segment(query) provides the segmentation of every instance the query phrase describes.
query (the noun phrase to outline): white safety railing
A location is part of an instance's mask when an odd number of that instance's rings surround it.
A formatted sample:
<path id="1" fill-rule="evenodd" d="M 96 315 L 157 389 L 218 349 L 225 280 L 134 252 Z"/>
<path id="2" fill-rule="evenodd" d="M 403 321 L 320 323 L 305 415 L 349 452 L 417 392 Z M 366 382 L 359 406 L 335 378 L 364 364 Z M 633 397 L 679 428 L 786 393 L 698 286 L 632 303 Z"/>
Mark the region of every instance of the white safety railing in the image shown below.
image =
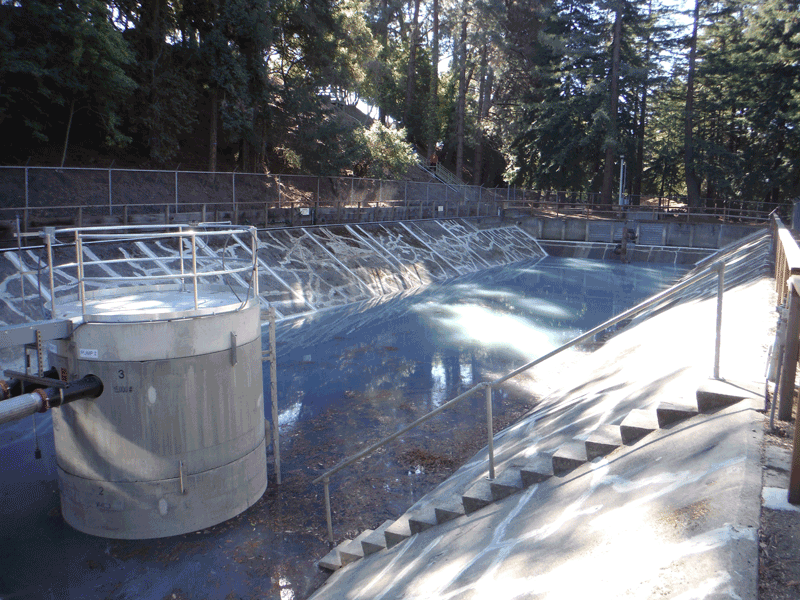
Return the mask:
<path id="1" fill-rule="evenodd" d="M 249 298 L 258 301 L 258 280 L 257 239 L 255 227 L 224 224 L 200 224 L 194 227 L 185 225 L 71 228 L 64 229 L 46 228 L 37 234 L 18 233 L 18 275 L 23 296 L 25 277 L 35 276 L 41 285 L 42 273 L 40 268 L 32 269 L 26 268 L 22 239 L 43 238 L 46 260 L 46 272 L 51 318 L 56 319 L 58 300 L 76 292 L 81 311 L 86 317 L 86 303 L 92 294 L 87 285 L 97 289 L 139 286 L 144 282 L 161 283 L 171 280 L 182 287 L 192 285 L 194 310 L 199 310 L 199 295 L 202 282 L 242 273 L 249 274 L 243 305 Z M 235 235 L 244 238 L 249 236 L 252 252 L 246 257 L 227 257 L 223 254 L 198 255 L 197 249 L 200 239 L 207 245 L 223 245 Z M 161 252 L 138 256 L 123 254 L 116 258 L 97 258 L 96 251 L 103 246 L 111 246 L 112 252 L 119 252 L 119 247 L 146 242 Z M 134 275 L 123 275 L 108 270 L 115 265 L 137 268 Z M 56 273 L 62 279 L 74 273 L 73 282 L 56 287 L 55 282 Z M 105 274 L 87 275 L 87 269 L 95 268 Z M 148 265 L 155 267 L 151 272 L 146 271 Z M 91 247 L 95 259 L 88 252 Z"/>

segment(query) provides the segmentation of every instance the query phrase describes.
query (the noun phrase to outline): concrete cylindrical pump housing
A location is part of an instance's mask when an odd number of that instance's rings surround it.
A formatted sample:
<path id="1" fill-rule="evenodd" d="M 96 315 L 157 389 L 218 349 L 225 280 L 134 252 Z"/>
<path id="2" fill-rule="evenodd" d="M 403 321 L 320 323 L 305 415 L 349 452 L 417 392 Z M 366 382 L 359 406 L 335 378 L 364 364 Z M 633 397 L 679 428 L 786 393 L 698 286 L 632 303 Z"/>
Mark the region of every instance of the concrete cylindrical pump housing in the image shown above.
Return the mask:
<path id="1" fill-rule="evenodd" d="M 61 381 L 102 381 L 102 392 L 61 405 L 52 415 L 62 513 L 68 524 L 85 533 L 109 538 L 138 539 L 172 536 L 210 527 L 238 515 L 259 500 L 267 486 L 265 418 L 263 388 L 260 310 L 255 228 L 214 223 L 50 230 L 45 232 L 49 287 L 48 303 L 53 320 L 70 321 L 69 335 L 48 342 L 49 361 Z"/>
<path id="2" fill-rule="evenodd" d="M 242 512 L 261 497 L 267 484 L 259 306 L 252 300 L 247 307 L 208 315 L 133 321 L 108 317 L 102 322 L 86 322 L 76 328 L 71 338 L 51 344 L 50 362 L 71 380 L 93 373 L 104 381 L 104 391 L 97 399 L 76 401 L 53 413 L 63 517 L 70 525 L 86 533 L 111 538 L 137 539 L 169 536 L 194 531 L 217 524 Z"/>

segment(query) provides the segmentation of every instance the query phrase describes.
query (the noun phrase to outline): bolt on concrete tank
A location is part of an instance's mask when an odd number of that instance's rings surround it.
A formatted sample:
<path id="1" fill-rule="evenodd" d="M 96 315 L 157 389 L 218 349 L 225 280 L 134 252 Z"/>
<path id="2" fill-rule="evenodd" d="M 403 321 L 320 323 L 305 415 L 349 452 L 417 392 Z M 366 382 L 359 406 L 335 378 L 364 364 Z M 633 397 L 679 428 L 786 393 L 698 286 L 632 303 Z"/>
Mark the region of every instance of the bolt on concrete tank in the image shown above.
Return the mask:
<path id="1" fill-rule="evenodd" d="M 71 338 L 50 343 L 50 362 L 69 380 L 89 374 L 102 378 L 105 390 L 97 399 L 76 401 L 53 414 L 62 510 L 65 520 L 79 531 L 110 538 L 136 539 L 172 536 L 208 527 L 234 517 L 255 503 L 267 488 L 267 476 L 260 319 L 255 261 L 241 271 L 252 270 L 252 282 L 243 299 L 229 286 L 203 282 L 236 275 L 235 261 L 222 262 L 224 274 L 211 244 L 203 243 L 206 256 L 217 263 L 200 272 L 197 257 L 199 232 L 180 231 L 180 252 L 159 259 L 161 275 L 144 269 L 146 278 L 164 280 L 172 262 L 182 281 L 169 285 L 107 287 L 126 278 L 114 277 L 114 283 L 88 274 L 102 267 L 102 260 L 83 261 L 80 247 L 77 259 L 81 289 L 77 299 L 53 308 L 57 318 L 73 318 L 76 325 Z M 86 292 L 84 285 L 105 280 L 107 286 Z M 185 248 L 191 245 L 192 269 L 184 269 L 189 260 Z M 248 228 L 238 228 L 239 236 L 254 235 Z"/>

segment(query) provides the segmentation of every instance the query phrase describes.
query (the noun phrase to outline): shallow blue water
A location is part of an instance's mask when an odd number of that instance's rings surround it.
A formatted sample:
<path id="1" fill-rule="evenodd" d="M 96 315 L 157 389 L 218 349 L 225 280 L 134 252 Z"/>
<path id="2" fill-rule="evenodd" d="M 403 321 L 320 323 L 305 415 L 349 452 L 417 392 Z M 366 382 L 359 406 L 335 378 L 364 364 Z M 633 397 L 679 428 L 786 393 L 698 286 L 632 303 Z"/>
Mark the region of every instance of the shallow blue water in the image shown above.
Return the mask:
<path id="1" fill-rule="evenodd" d="M 278 326 L 278 384 L 282 426 L 293 426 L 316 417 L 332 405 L 358 405 L 357 396 L 391 395 L 391 402 L 398 406 L 410 401 L 432 409 L 471 385 L 500 375 L 543 354 L 672 284 L 686 270 L 668 265 L 629 265 L 581 259 L 564 259 L 548 257 L 483 271 L 426 288 L 416 294 L 397 297 L 376 306 L 371 303 L 355 304 L 284 322 Z"/>
<path id="2" fill-rule="evenodd" d="M 230 596 L 303 599 L 325 579 L 313 562 L 327 552 L 320 486 L 311 486 L 309 481 L 337 462 L 475 384 L 502 375 L 671 284 L 682 271 L 665 265 L 635 266 L 584 260 L 548 258 L 495 268 L 384 301 L 357 303 L 278 324 L 278 380 L 283 468 L 283 485 L 277 486 L 270 465 L 270 485 L 263 499 L 238 517 L 199 533 L 158 540 L 116 541 L 92 537 L 69 528 L 60 515 L 50 414 L 35 416 L 42 460 L 32 458 L 36 442 L 30 419 L 0 427 L 0 559 L 0 595 L 4 598 L 76 598 L 80 597 L 137 598 L 225 598 Z M 482 397 L 477 394 L 457 409 L 446 413 L 419 432 L 403 437 L 397 445 L 342 472 L 332 483 L 336 535 L 353 535 L 390 517 L 396 517 L 436 483 L 436 476 L 414 468 L 422 450 L 429 456 L 445 455 L 444 447 L 474 451 L 475 443 L 484 444 Z M 535 399 L 500 390 L 495 395 L 495 417 L 509 420 L 534 405 Z M 265 390 L 269 390 L 269 368 L 265 362 Z"/>

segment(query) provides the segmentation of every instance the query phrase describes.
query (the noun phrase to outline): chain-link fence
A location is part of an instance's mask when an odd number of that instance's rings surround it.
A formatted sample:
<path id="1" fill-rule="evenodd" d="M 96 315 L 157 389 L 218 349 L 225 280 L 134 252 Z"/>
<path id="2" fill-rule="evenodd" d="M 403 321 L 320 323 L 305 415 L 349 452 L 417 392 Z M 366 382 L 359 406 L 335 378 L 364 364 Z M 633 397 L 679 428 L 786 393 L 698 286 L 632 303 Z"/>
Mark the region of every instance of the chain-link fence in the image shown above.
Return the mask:
<path id="1" fill-rule="evenodd" d="M 27 230 L 45 226 L 159 223 L 222 220 L 265 227 L 272 225 L 301 225 L 405 219 L 495 216 L 508 211 L 515 216 L 543 212 L 558 215 L 578 214 L 613 217 L 620 206 L 602 206 L 598 193 L 544 190 L 525 190 L 514 187 L 492 189 L 441 182 L 420 170 L 426 181 L 401 181 L 357 178 L 239 173 L 78 168 L 30 167 L 0 167 L 0 227 Z M 775 205 L 719 200 L 705 203 L 701 213 L 717 218 L 763 218 Z M 651 218 L 673 213 L 692 214 L 680 198 L 628 198 L 631 211 L 651 211 Z"/>

